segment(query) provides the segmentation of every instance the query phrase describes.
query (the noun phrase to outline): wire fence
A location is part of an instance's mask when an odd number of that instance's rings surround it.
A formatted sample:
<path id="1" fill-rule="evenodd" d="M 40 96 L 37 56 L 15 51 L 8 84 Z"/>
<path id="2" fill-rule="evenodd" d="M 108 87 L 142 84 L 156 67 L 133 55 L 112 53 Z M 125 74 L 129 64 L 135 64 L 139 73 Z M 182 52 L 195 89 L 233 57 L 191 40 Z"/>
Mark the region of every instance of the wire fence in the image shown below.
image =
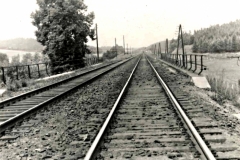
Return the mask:
<path id="1" fill-rule="evenodd" d="M 50 62 L 44 62 L 46 63 L 42 63 L 23 65 L 12 66 L 2 67 L 0 69 L 0 76 L 3 83 L 6 84 L 6 82 L 8 78 L 13 80 L 16 79 L 16 80 L 29 78 L 30 79 L 39 78 L 49 76 L 51 76 L 51 73 Z M 88 58 L 84 58 L 84 65 L 86 66 L 90 66 L 100 62 L 102 60 L 98 61 L 96 57 L 90 57 Z M 63 64 L 61 63 L 68 64 L 73 64 L 81 61 L 79 60 L 75 60 L 71 61 L 65 61 L 63 62 L 59 61 L 54 63 Z M 65 70 L 69 69 L 69 65 L 68 68 L 64 68 Z"/>

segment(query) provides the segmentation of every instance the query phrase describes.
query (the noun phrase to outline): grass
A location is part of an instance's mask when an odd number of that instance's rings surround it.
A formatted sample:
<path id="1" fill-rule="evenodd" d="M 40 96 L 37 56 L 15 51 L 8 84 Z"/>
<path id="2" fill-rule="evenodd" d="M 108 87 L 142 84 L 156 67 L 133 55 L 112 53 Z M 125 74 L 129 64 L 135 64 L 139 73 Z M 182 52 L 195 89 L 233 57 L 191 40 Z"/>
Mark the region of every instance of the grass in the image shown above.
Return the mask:
<path id="1" fill-rule="evenodd" d="M 229 55 L 233 55 L 233 53 L 226 53 L 224 54 L 209 54 L 209 58 L 204 58 L 204 64 L 207 66 L 208 70 L 204 71 L 203 72 L 203 76 L 204 74 L 207 78 L 215 94 L 212 98 L 218 102 L 223 104 L 224 100 L 228 100 L 232 101 L 234 105 L 239 106 L 240 104 L 239 100 L 239 96 L 240 90 L 239 92 L 240 71 L 240 67 L 237 63 L 237 59 L 235 57 L 234 59 L 226 58 Z"/>
<path id="2" fill-rule="evenodd" d="M 212 96 L 212 99 L 216 101 L 221 104 L 222 104 L 226 101 L 224 100 L 229 100 L 236 104 L 238 103 L 239 95 L 239 87 L 238 83 L 231 83 L 226 80 L 226 77 L 225 70 L 223 70 L 219 73 L 208 75 L 207 76 L 208 81 L 211 86 L 211 90 L 216 93 Z"/>

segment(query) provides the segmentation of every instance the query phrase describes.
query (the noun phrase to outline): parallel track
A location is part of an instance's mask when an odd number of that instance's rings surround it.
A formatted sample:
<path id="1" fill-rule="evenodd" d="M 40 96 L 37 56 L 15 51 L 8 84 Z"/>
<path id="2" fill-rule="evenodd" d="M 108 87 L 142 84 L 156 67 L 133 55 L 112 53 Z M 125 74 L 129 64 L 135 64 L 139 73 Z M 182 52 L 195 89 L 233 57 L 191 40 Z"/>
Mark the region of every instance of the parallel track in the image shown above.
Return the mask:
<path id="1" fill-rule="evenodd" d="M 37 89 L 4 101 L 0 103 L 0 134 L 3 134 L 5 130 L 15 125 L 16 123 L 21 121 L 35 113 L 43 107 L 61 98 L 62 97 L 67 95 L 76 89 L 85 84 L 91 81 L 121 65 L 125 63 L 131 59 L 128 59 L 123 61 L 119 61 L 116 63 L 110 63 L 88 71 L 85 71 L 78 75 L 70 78 L 39 89 Z"/>
<path id="2" fill-rule="evenodd" d="M 171 158 L 199 159 L 215 159 L 215 158 L 203 140 L 186 115 L 168 87 L 158 74 L 149 60 L 142 58 L 136 65 L 118 98 L 96 138 L 88 152 L 84 160 L 95 159 L 166 159 Z"/>

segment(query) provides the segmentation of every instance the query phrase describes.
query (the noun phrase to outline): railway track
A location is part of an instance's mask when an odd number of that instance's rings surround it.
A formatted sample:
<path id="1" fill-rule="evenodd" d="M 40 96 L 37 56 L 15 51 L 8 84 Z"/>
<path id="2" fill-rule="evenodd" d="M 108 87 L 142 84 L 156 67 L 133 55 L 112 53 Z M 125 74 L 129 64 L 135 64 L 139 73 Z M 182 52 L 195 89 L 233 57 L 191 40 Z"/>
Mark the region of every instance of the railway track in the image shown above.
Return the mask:
<path id="1" fill-rule="evenodd" d="M 198 102 L 200 100 L 196 99 L 191 99 L 190 97 L 191 92 L 186 92 L 181 89 L 187 84 L 189 83 L 189 79 L 186 75 L 182 75 L 177 72 L 179 71 L 173 72 L 170 75 L 168 71 L 170 68 L 161 66 L 153 58 L 149 58 L 155 67 L 157 71 L 168 85 L 173 94 L 192 123 L 193 125 L 200 134 L 201 137 L 210 149 L 216 159 L 227 160 L 236 160 L 240 159 L 239 146 L 232 140 L 232 136 L 229 130 L 236 127 L 233 123 L 229 123 L 224 114 L 219 115 L 216 109 L 214 109 L 212 105 L 204 105 Z M 224 120 L 226 125 L 222 125 Z"/>
<path id="2" fill-rule="evenodd" d="M 136 65 L 117 100 L 98 134 L 92 144 L 84 160 L 93 159 L 215 159 L 214 155 L 211 152 L 200 135 L 202 131 L 196 130 L 181 108 L 175 97 L 161 78 L 150 62 L 144 56 Z M 212 131 L 205 128 L 205 133 Z"/>
<path id="3" fill-rule="evenodd" d="M 67 95 L 72 92 L 79 87 L 84 85 L 102 75 L 125 63 L 131 59 L 126 59 L 128 60 L 119 61 L 116 63 L 111 63 L 92 69 L 88 71 L 81 72 L 80 74 L 70 78 L 39 89 L 37 89 L 4 101 L 0 103 L 0 135 L 4 135 L 5 131 L 13 126 L 17 123 L 22 121 L 26 118 L 32 115 L 38 111 L 45 106 L 59 99 L 62 97 Z M 0 140 L 8 140 L 15 139 L 15 136 L 6 137 L 2 136 Z"/>

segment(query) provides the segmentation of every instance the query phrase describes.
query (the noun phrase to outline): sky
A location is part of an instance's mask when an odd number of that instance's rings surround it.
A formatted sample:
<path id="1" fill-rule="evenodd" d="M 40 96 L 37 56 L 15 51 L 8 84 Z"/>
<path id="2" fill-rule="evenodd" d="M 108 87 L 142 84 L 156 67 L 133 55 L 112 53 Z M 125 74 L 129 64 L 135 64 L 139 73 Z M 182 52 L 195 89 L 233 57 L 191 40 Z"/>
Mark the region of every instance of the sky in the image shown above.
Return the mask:
<path id="1" fill-rule="evenodd" d="M 125 43 L 134 48 L 139 47 L 145 47 L 156 42 L 165 40 L 166 38 L 171 39 L 177 37 L 177 28 L 180 23 L 183 27 L 183 30 L 187 32 L 209 27 L 212 25 L 226 23 L 240 19 L 240 0 L 234 0 L 223 1 L 209 0 L 167 0 L 163 1 L 159 0 L 84 0 L 84 2 L 88 7 L 89 12 L 93 11 L 95 15 L 94 23 L 98 23 L 99 46 L 113 46 L 115 37 L 117 40 L 117 45 L 123 45 L 123 34 L 125 37 Z M 34 32 L 36 29 L 31 23 L 30 14 L 35 11 L 38 7 L 35 0 L 0 0 L 0 40 L 9 39 L 20 37 L 29 38 L 35 38 Z M 95 46 L 96 42 L 90 40 L 88 44 Z"/>

